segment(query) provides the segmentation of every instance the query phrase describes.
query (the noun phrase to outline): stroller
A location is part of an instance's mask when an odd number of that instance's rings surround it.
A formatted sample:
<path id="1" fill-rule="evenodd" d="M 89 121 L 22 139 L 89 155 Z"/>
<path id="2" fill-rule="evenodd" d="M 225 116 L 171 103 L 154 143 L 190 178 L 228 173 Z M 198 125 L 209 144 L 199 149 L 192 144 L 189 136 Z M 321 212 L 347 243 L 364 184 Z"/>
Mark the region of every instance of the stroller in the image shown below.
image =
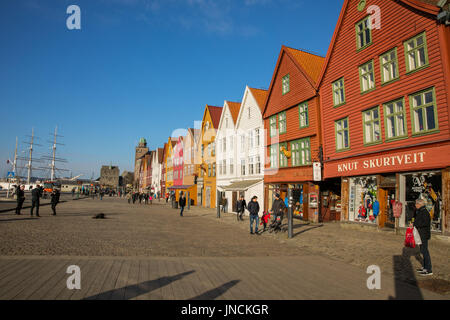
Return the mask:
<path id="1" fill-rule="evenodd" d="M 279 215 L 276 215 L 273 220 L 269 227 L 269 233 L 275 232 L 276 233 L 283 231 L 281 227 L 283 218 L 283 214 Z"/>

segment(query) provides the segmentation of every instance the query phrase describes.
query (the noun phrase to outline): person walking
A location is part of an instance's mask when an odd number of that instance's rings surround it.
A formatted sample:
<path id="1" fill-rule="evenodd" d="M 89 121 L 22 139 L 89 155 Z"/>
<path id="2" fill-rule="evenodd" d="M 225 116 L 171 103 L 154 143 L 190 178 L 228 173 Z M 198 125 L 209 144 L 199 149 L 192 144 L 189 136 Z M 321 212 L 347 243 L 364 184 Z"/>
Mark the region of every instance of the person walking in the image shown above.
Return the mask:
<path id="1" fill-rule="evenodd" d="M 431 259 L 428 248 L 428 241 L 431 237 L 431 220 L 430 215 L 428 211 L 425 206 L 425 201 L 422 199 L 417 199 L 415 203 L 416 210 L 415 211 L 414 216 L 410 225 L 411 227 L 413 226 L 417 229 L 421 239 L 422 244 L 418 246 L 423 257 L 423 267 L 417 270 L 420 275 L 424 276 L 428 276 L 433 275 Z"/>
<path id="2" fill-rule="evenodd" d="M 56 206 L 59 202 L 60 198 L 60 194 L 59 190 L 55 188 L 52 192 L 51 195 L 51 208 L 53 212 L 53 215 L 56 215 Z"/>
<path id="3" fill-rule="evenodd" d="M 150 194 L 149 199 L 150 205 L 152 205 L 153 198 L 153 194 Z"/>
<path id="4" fill-rule="evenodd" d="M 20 210 L 21 211 L 23 204 L 25 200 L 25 195 L 24 191 L 25 187 L 23 184 L 16 189 L 17 203 L 16 211 L 16 215 L 20 215 L 21 214 Z"/>
<path id="5" fill-rule="evenodd" d="M 72 196 L 72 200 L 74 198 L 75 192 L 75 188 L 72 188 L 72 192 L 71 190 Z"/>
<path id="6" fill-rule="evenodd" d="M 32 204 L 30 212 L 30 215 L 33 216 L 33 212 L 35 207 L 36 207 L 36 216 L 39 217 L 40 217 L 39 213 L 40 199 L 42 196 L 42 192 L 39 184 L 33 189 L 32 190 Z"/>
<path id="7" fill-rule="evenodd" d="M 250 234 L 255 234 L 259 235 L 258 231 L 259 217 L 259 213 L 260 207 L 258 202 L 257 201 L 257 196 L 254 196 L 248 205 L 248 210 L 250 214 Z M 253 222 L 256 222 L 255 228 L 255 232 L 253 232 Z"/>
<path id="8" fill-rule="evenodd" d="M 131 192 L 128 192 L 126 196 L 128 203 L 129 204 L 131 204 Z"/>
<path id="9" fill-rule="evenodd" d="M 105 194 L 105 190 L 103 189 L 101 189 L 100 192 L 100 200 L 102 200 Z"/>
<path id="10" fill-rule="evenodd" d="M 242 221 L 244 220 L 242 216 L 243 216 L 245 209 L 247 209 L 247 205 L 243 195 L 242 194 L 239 201 L 238 199 L 237 206 L 237 221 Z"/>
<path id="11" fill-rule="evenodd" d="M 179 201 L 179 205 L 181 209 L 180 214 L 181 218 L 183 216 L 183 212 L 186 204 L 186 199 L 184 194 L 181 190 Z"/>
<path id="12" fill-rule="evenodd" d="M 277 216 L 281 216 L 282 217 L 284 213 L 284 211 L 286 207 L 285 203 L 281 199 L 279 194 L 277 192 L 275 195 L 275 199 L 272 204 L 273 221 L 276 221 Z"/>

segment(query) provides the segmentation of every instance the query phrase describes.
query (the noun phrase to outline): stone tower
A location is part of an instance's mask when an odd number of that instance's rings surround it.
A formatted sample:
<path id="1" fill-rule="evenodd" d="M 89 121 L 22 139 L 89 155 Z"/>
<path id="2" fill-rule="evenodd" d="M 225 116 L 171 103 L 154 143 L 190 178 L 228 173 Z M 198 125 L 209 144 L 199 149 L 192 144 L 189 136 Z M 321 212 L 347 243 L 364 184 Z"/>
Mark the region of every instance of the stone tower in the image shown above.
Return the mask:
<path id="1" fill-rule="evenodd" d="M 137 147 L 136 146 L 135 157 L 134 180 L 134 187 L 138 189 L 139 179 L 139 174 L 140 162 L 142 161 L 138 160 L 150 150 L 147 146 L 147 142 L 145 138 L 141 138 Z"/>

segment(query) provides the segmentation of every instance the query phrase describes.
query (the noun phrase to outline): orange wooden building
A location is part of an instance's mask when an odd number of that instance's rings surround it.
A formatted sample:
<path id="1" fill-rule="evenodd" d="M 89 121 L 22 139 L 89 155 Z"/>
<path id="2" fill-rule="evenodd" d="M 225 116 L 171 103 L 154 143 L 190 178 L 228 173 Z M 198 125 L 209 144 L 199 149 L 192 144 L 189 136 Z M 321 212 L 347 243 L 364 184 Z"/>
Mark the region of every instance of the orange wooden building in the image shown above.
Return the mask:
<path id="1" fill-rule="evenodd" d="M 324 150 L 324 178 L 331 183 L 340 183 L 340 191 L 342 211 L 341 220 L 370 224 L 381 227 L 392 226 L 398 223 L 400 227 L 406 226 L 412 218 L 414 202 L 417 198 L 423 198 L 432 217 L 432 230 L 440 232 L 449 230 L 450 121 L 450 26 L 438 23 L 436 17 L 441 9 L 437 5 L 438 1 L 400 0 L 345 0 L 327 55 L 318 86 L 321 101 Z M 403 204 L 402 215 L 399 219 L 394 219 L 393 204 L 398 200 Z"/>
<path id="2" fill-rule="evenodd" d="M 316 83 L 323 65 L 324 58 L 307 52 L 282 46 L 268 92 L 263 113 L 265 133 L 266 156 L 264 177 L 265 191 L 265 209 L 271 209 L 274 193 L 279 193 L 284 200 L 288 188 L 293 189 L 294 205 L 294 215 L 307 220 L 318 221 L 318 216 L 315 195 L 318 195 L 318 185 L 314 183 L 312 162 L 319 162 L 319 147 L 321 143 L 321 136 L 319 112 L 319 100 L 316 89 Z"/>

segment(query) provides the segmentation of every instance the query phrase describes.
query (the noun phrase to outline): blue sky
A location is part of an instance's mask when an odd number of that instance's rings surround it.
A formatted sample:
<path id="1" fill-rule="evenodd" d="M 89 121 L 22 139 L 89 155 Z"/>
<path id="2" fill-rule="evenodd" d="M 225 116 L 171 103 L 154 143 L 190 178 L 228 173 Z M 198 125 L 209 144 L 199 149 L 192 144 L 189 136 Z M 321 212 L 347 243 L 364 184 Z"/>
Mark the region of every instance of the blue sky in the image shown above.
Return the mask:
<path id="1" fill-rule="evenodd" d="M 90 179 L 92 172 L 97 178 L 101 164 L 119 165 L 121 171 L 134 169 L 134 149 L 140 137 L 145 137 L 152 149 L 161 147 L 175 129 L 193 127 L 194 121 L 201 120 L 205 104 L 222 106 L 225 100 L 240 101 L 246 85 L 259 88 L 268 88 L 281 45 L 306 49 L 325 56 L 343 1 L 339 0 L 313 1 L 283 0 L 19 0 L 2 0 L 0 4 L 0 106 L 2 115 L 0 141 L 0 173 L 3 177 L 9 169 L 5 160 L 13 157 L 15 138 L 19 136 L 19 152 L 27 146 L 23 143 L 34 128 L 42 146 L 35 149 L 37 156 L 50 153 L 49 137 L 56 126 L 63 137 L 59 156 L 69 159 L 69 164 L 62 166 L 72 170 L 73 175 L 81 174 Z M 81 10 L 81 30 L 68 30 L 66 26 L 67 6 L 77 4 Z"/>

